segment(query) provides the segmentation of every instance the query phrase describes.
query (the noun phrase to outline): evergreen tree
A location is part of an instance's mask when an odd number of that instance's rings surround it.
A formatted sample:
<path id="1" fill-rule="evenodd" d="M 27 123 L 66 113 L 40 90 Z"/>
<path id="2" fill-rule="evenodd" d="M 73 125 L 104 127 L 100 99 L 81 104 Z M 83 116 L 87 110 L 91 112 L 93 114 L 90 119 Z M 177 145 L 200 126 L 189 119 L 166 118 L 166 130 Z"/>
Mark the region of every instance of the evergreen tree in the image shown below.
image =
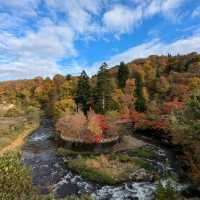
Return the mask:
<path id="1" fill-rule="evenodd" d="M 80 105 L 82 110 L 85 114 L 87 114 L 87 110 L 88 111 L 90 106 L 89 103 L 91 95 L 91 93 L 90 95 L 91 90 L 89 82 L 89 77 L 87 75 L 85 71 L 81 71 L 83 72 L 81 74 L 77 85 L 75 97 L 75 101 L 78 106 Z"/>
<path id="2" fill-rule="evenodd" d="M 160 68 L 158 64 L 156 67 L 156 78 L 159 79 L 160 77 Z"/>
<path id="3" fill-rule="evenodd" d="M 127 65 L 124 64 L 124 62 L 121 62 L 119 66 L 117 78 L 118 80 L 118 84 L 120 88 L 124 88 L 126 83 L 127 78 L 128 80 L 129 75 L 129 71 Z"/>
<path id="4" fill-rule="evenodd" d="M 111 94 L 113 89 L 112 86 L 110 78 L 108 72 L 107 68 L 107 64 L 105 63 L 103 63 L 98 72 L 97 77 L 97 81 L 96 86 L 94 89 L 94 108 L 96 112 L 103 113 L 111 108 L 112 100 L 112 94 Z"/>
<path id="5" fill-rule="evenodd" d="M 67 80 L 71 80 L 72 77 L 71 74 L 67 74 L 66 79 Z"/>
<path id="6" fill-rule="evenodd" d="M 135 93 L 137 98 L 135 103 L 135 107 L 136 111 L 140 112 L 144 112 L 146 109 L 146 103 L 143 93 L 143 82 L 140 74 L 137 74 L 136 79 L 136 86 Z"/>

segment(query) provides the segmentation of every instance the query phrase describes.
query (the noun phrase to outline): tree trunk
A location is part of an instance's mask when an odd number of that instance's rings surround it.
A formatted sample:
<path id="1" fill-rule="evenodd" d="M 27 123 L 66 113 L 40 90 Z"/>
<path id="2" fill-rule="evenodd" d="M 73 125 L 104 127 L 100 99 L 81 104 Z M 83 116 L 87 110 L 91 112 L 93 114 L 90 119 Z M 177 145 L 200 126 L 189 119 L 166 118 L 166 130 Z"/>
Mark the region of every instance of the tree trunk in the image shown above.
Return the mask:
<path id="1" fill-rule="evenodd" d="M 102 104 L 103 112 L 105 109 L 105 95 L 103 93 Z"/>

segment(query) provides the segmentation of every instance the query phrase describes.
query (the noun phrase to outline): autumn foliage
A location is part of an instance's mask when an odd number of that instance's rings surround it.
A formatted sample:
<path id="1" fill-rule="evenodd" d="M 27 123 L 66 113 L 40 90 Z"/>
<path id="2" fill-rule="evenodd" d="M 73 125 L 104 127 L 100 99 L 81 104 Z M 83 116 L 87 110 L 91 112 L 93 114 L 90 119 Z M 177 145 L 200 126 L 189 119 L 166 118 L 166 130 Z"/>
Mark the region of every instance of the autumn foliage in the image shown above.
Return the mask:
<path id="1" fill-rule="evenodd" d="M 84 141 L 87 142 L 92 142 L 99 143 L 105 138 L 112 136 L 112 132 L 114 136 L 114 127 L 108 124 L 108 123 L 104 115 L 97 114 L 93 111 L 88 112 L 88 117 L 87 117 L 81 112 L 73 114 L 66 114 L 61 118 L 60 118 L 56 124 L 56 128 L 59 133 L 63 136 L 67 138 L 75 139 L 79 139 Z"/>
<path id="2" fill-rule="evenodd" d="M 165 114 L 169 114 L 174 110 L 179 110 L 183 109 L 184 105 L 184 103 L 180 101 L 179 101 L 176 99 L 172 100 L 174 101 L 165 102 L 163 106 L 163 111 Z"/>

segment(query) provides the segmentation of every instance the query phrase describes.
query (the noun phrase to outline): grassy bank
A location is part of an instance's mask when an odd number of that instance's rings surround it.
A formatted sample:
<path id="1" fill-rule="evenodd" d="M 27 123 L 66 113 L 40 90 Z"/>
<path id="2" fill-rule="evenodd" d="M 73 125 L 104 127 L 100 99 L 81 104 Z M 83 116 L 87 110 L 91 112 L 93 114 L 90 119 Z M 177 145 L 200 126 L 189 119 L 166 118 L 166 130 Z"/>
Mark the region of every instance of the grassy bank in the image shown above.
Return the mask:
<path id="1" fill-rule="evenodd" d="M 15 138 L 16 139 L 10 139 L 10 136 L 9 138 L 9 142 L 5 145 L 4 146 L 0 151 L 0 155 L 4 154 L 5 152 L 17 150 L 22 147 L 21 146 L 25 143 L 24 142 L 25 138 L 29 135 L 36 129 L 37 129 L 39 125 L 38 123 L 33 123 L 35 124 L 29 124 L 25 125 L 23 129 L 19 132 Z"/>
<path id="2" fill-rule="evenodd" d="M 145 168 L 145 163 L 134 158 L 130 157 L 127 155 L 117 154 L 113 154 L 115 155 L 104 155 L 88 157 L 77 158 L 69 161 L 67 163 L 68 167 L 73 171 L 79 174 L 84 178 L 88 179 L 88 180 L 104 184 L 114 185 L 122 182 L 135 179 L 136 178 L 132 175 L 142 168 Z M 145 179 L 147 177 L 141 177 Z"/>
<path id="3" fill-rule="evenodd" d="M 8 151 L 12 151 L 16 149 L 21 147 L 22 144 L 23 146 L 24 140 L 24 139 L 36 129 L 39 127 L 39 122 L 37 121 L 29 122 L 31 121 L 25 121 L 25 120 L 21 118 L 19 119 L 15 119 L 15 123 L 11 124 L 11 120 L 9 119 L 9 125 L 5 123 L 7 123 L 8 123 L 8 118 L 7 121 L 5 120 L 1 120 L 0 124 L 4 124 L 4 126 L 1 126 L 0 135 L 0 155 Z M 14 122 L 14 119 L 13 120 Z"/>
<path id="4" fill-rule="evenodd" d="M 1 114 L 0 119 L 0 155 L 8 151 L 11 151 L 17 149 L 15 148 L 20 148 L 20 146 L 24 143 L 24 139 L 36 129 L 39 127 L 40 119 L 40 115 L 41 117 L 42 113 L 40 109 L 32 106 L 20 107 L 15 106 L 14 108 L 7 110 L 7 112 L 3 114 L 1 108 L 0 110 Z M 8 107 L 9 104 L 5 106 Z"/>

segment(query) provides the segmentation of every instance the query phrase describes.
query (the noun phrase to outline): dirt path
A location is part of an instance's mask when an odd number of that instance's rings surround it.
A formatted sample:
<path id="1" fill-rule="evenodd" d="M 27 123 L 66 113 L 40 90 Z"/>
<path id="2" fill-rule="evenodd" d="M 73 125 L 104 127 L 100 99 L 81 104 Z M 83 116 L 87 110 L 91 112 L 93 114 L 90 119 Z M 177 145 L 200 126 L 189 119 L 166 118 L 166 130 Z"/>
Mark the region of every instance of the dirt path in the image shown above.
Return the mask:
<path id="1" fill-rule="evenodd" d="M 24 143 L 24 139 L 32 132 L 38 127 L 34 126 L 32 127 L 26 128 L 23 132 L 23 133 L 18 136 L 12 143 L 0 150 L 0 156 L 9 151 L 15 150 L 17 148 L 23 145 Z"/>

